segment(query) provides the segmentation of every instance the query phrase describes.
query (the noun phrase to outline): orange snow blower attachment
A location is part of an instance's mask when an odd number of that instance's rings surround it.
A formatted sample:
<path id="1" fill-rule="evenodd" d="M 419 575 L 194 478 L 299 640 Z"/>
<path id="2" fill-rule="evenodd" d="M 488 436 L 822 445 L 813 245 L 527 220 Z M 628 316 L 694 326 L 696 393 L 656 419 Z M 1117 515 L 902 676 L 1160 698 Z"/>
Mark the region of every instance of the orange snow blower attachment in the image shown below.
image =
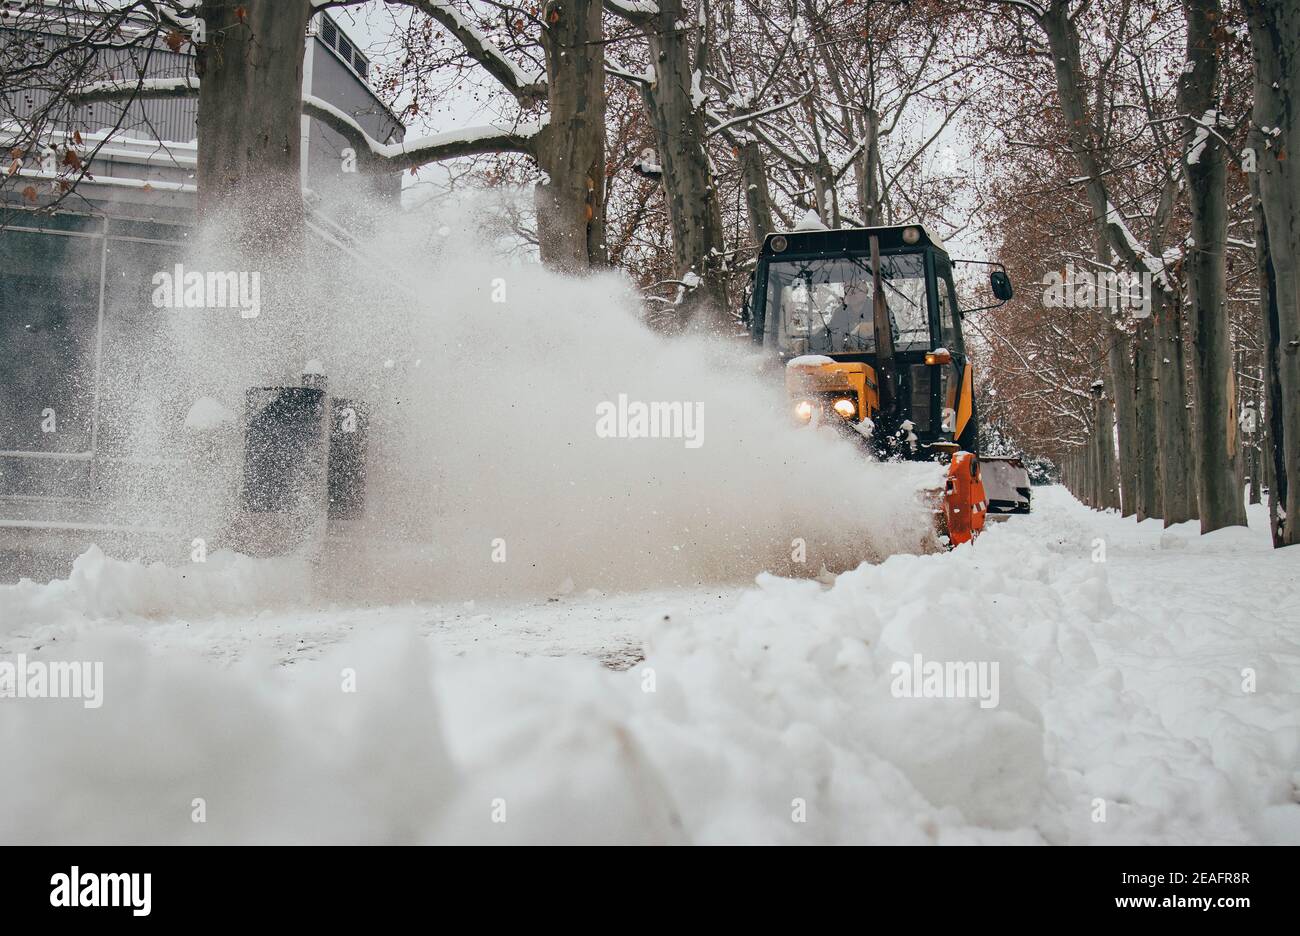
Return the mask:
<path id="1" fill-rule="evenodd" d="M 954 546 L 971 541 L 984 528 L 987 505 L 982 479 L 979 459 L 971 452 L 959 452 L 954 454 L 948 466 L 942 500 L 942 520 L 939 532 L 948 536 L 949 545 Z"/>

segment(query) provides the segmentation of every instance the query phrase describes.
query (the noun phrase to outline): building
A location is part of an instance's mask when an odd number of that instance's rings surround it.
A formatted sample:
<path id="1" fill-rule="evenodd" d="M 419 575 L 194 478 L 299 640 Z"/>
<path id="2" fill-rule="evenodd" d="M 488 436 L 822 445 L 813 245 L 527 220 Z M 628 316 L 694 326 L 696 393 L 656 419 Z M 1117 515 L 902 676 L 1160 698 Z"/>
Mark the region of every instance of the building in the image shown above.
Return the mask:
<path id="1" fill-rule="evenodd" d="M 174 98 L 68 108 L 47 136 L 54 147 L 75 133 L 85 149 L 103 143 L 89 165 L 90 174 L 53 213 L 34 211 L 22 191 L 29 184 L 45 193 L 54 183 L 50 165 L 24 165 L 0 202 L 0 570 L 66 571 L 65 559 L 91 544 L 120 542 L 125 551 L 170 555 L 155 542 L 176 538 L 162 515 L 131 490 L 159 492 L 149 479 L 173 475 L 185 454 L 160 447 L 141 455 L 141 426 L 177 420 L 176 411 L 144 413 L 131 401 L 133 382 L 149 379 L 150 359 L 168 353 L 160 344 L 158 311 L 149 304 L 147 270 L 168 270 L 183 254 L 195 218 L 196 98 Z M 311 22 L 304 63 L 304 91 L 345 111 L 380 142 L 400 142 L 405 128 L 370 85 L 371 64 L 329 13 L 319 12 Z M 347 202 L 331 195 L 346 165 L 346 142 L 328 127 L 302 117 L 304 190 L 310 235 L 335 250 L 347 250 L 357 216 Z M 157 44 L 149 50 L 146 78 L 171 78 L 192 75 L 192 55 Z M 46 91 L 3 90 L 5 118 L 20 120 L 40 111 L 51 99 Z M 0 43 L 43 43 L 42 33 L 10 18 L 0 29 Z M 400 177 L 380 183 L 400 193 Z M 13 124 L 4 124 L 0 136 L 14 139 Z"/>

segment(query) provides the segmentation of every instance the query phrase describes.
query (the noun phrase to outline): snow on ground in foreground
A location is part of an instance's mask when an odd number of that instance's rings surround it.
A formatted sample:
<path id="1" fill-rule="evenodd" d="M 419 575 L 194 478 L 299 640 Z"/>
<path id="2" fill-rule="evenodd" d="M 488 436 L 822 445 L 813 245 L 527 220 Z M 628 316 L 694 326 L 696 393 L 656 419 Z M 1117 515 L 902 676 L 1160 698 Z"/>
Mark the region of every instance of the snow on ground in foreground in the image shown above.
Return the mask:
<path id="1" fill-rule="evenodd" d="M 73 581 L 0 587 L 0 659 L 103 660 L 104 706 L 88 710 L 75 700 L 0 700 L 0 842 L 549 842 L 1300 842 L 1300 550 L 1271 551 L 1262 525 L 1199 537 L 1190 525 L 1170 530 L 1085 510 L 1058 487 L 1037 491 L 1035 514 L 996 525 L 973 547 L 942 555 L 899 556 L 843 574 L 832 586 L 762 576 L 755 588 L 606 595 L 578 591 L 529 602 L 242 611 L 265 590 L 260 564 L 233 556 L 202 572 L 212 581 L 184 584 L 88 555 Z M 998 661 L 999 705 L 982 709 L 976 700 L 894 698 L 890 666 L 920 653 L 925 660 Z M 136 577 L 153 583 L 146 602 L 133 605 L 110 586 Z M 206 824 L 190 821 L 196 797 L 206 802 Z M 355 671 L 357 692 L 341 692 L 344 669 Z M 1255 671 L 1255 692 L 1242 691 L 1245 669 Z M 1105 543 L 1105 562 L 1093 562 L 1097 539 Z"/>

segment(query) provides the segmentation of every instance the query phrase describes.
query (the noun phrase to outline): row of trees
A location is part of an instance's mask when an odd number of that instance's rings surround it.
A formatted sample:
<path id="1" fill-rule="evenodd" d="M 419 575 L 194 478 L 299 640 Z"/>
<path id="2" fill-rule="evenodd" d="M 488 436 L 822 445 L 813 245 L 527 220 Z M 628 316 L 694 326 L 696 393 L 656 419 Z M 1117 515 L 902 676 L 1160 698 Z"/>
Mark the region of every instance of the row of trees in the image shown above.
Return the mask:
<path id="1" fill-rule="evenodd" d="M 1014 426 L 1029 447 L 1056 453 L 1072 486 L 1088 503 L 1171 524 L 1199 517 L 1203 532 L 1245 522 L 1243 490 L 1248 477 L 1253 500 L 1268 486 L 1275 545 L 1295 543 L 1294 515 L 1300 391 L 1296 376 L 1300 313 L 1294 286 L 1297 177 L 1289 156 L 1298 77 L 1276 64 L 1297 52 L 1299 21 L 1293 4 L 1248 2 L 1233 8 L 1214 0 L 1144 3 L 1110 0 L 1081 4 L 1057 0 L 1040 7 L 1022 3 L 1007 74 L 1027 93 L 1003 98 L 991 118 L 997 129 L 981 143 L 987 183 L 1006 193 L 997 208 L 1004 252 L 1022 283 L 1066 281 L 1067 306 L 1046 304 L 1041 291 L 981 318 L 999 391 L 994 417 Z M 1129 308 L 1110 284 L 1120 273 L 1142 282 L 1144 302 Z M 1055 81 L 1034 83 L 1049 62 Z"/>
<path id="2" fill-rule="evenodd" d="M 1200 516 L 1203 531 L 1244 522 L 1242 479 L 1267 480 L 1276 543 L 1294 542 L 1300 422 L 1300 184 L 1293 159 L 1300 11 L 1284 0 L 956 0 L 696 0 L 384 0 L 404 14 L 401 56 L 380 76 L 380 89 L 418 114 L 440 104 L 460 74 L 491 86 L 492 125 L 393 144 L 370 139 L 349 115 L 301 94 L 306 25 L 315 9 L 354 5 L 355 0 L 118 0 L 51 50 L 1 48 L 7 79 L 54 89 L 48 109 L 143 97 L 198 96 L 199 210 L 221 218 L 248 250 L 283 250 L 302 241 L 299 115 L 319 118 L 354 145 L 364 173 L 391 173 L 449 159 L 473 159 L 478 182 L 533 184 L 534 209 L 510 220 L 548 265 L 572 273 L 617 264 L 646 286 L 659 324 L 734 332 L 740 282 L 756 242 L 812 210 L 829 226 L 920 220 L 947 237 L 979 221 L 1022 287 L 1017 302 L 967 320 L 985 342 L 984 415 L 1024 449 L 1059 458 L 1094 451 L 1096 503 L 1172 523 Z M 1028 285 L 1070 269 L 1145 277 L 1145 307 L 1115 314 L 1109 287 L 1082 303 L 1047 307 Z M 192 74 L 163 81 L 125 72 L 159 46 L 194 50 Z M 45 130 L 39 117 L 30 118 L 13 150 L 20 161 Z M 67 17 L 67 5 L 23 4 L 25 16 Z M 71 188 L 87 160 L 76 153 L 63 163 Z M 119 56 L 105 72 L 102 52 Z"/>
<path id="3" fill-rule="evenodd" d="M 98 18 L 86 16 L 94 1 L 78 5 L 82 28 L 37 56 L 9 46 L 7 76 L 52 91 L 45 111 L 28 119 L 14 149 L 26 152 L 73 107 L 177 96 L 198 97 L 200 212 L 221 215 L 253 245 L 292 242 L 301 226 L 298 115 L 307 112 L 351 141 L 366 172 L 389 173 L 449 159 L 475 157 L 492 180 L 535 182 L 536 209 L 526 223 L 543 261 L 571 273 L 619 262 L 646 284 L 663 283 L 681 298 L 662 318 L 726 329 L 734 326 L 736 270 L 766 232 L 814 210 L 830 225 L 924 218 L 954 230 L 967 224 L 948 219 L 957 183 L 951 174 L 920 172 L 940 133 L 973 102 L 979 66 L 997 52 L 989 14 L 932 2 L 913 3 L 746 0 L 713 8 L 707 0 L 578 0 L 508 3 L 467 0 L 385 0 L 387 6 L 408 12 L 404 56 L 380 81 L 394 99 L 412 97 L 410 112 L 428 111 L 449 82 L 430 82 L 429 72 L 470 72 L 494 86 L 498 119 L 488 126 L 389 145 L 371 139 L 344 113 L 300 94 L 306 22 L 315 10 L 356 5 L 360 0 L 107 0 Z M 146 77 L 149 51 L 161 45 L 195 51 L 193 75 L 167 80 Z M 21 4 L 28 21 L 68 18 L 68 7 Z M 94 55 L 108 49 L 132 53 L 126 62 Z"/>
<path id="4" fill-rule="evenodd" d="M 953 231 L 966 224 L 949 219 L 956 181 L 952 174 L 919 171 L 945 129 L 973 103 L 979 64 L 996 54 L 996 34 L 977 28 L 993 19 L 988 13 L 932 3 L 835 3 L 819 0 L 686 5 L 680 0 L 585 0 L 564 5 L 564 17 L 584 10 L 592 19 L 583 39 L 593 48 L 562 47 L 564 56 L 547 58 L 551 83 L 557 70 L 593 56 L 596 70 L 604 69 L 604 172 L 591 191 L 602 202 L 586 229 L 587 265 L 614 263 L 628 269 L 648 288 L 663 286 L 679 298 L 659 318 L 679 323 L 694 317 L 717 329 L 734 326 L 739 279 L 755 245 L 774 227 L 789 227 L 811 209 L 832 227 L 922 216 Z M 385 79 L 393 96 L 415 89 L 410 113 L 428 112 L 460 85 L 445 74 L 471 72 L 497 80 L 496 110 L 506 121 L 534 120 L 542 105 L 516 96 L 508 77 L 491 68 L 484 44 L 466 45 L 456 33 L 415 21 L 407 32 L 404 54 Z M 547 10 L 495 2 L 474 26 L 521 66 L 543 59 Z M 477 180 L 494 184 L 556 179 L 542 161 L 522 156 L 484 160 Z M 545 259 L 553 234 L 540 212 L 532 218 L 510 217 L 515 233 L 537 245 Z M 550 128 L 557 127 L 556 100 L 546 103 Z M 569 268 L 582 265 L 582 257 L 572 256 Z"/>

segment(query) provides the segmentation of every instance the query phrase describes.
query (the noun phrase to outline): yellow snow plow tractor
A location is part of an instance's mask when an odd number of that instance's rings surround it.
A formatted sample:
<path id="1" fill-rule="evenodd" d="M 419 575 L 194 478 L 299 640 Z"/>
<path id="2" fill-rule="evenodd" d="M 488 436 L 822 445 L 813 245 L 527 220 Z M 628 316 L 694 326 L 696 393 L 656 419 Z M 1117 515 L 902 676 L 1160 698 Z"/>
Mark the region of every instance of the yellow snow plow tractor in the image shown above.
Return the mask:
<path id="1" fill-rule="evenodd" d="M 982 528 L 987 507 L 978 457 L 978 420 L 973 391 L 973 372 L 965 352 L 951 260 L 939 239 L 918 225 L 829 230 L 821 228 L 769 234 L 762 245 L 746 310 L 751 338 L 783 365 L 793 420 L 808 427 L 833 429 L 881 459 L 938 460 L 948 466 L 936 511 L 940 528 L 953 546 L 971 540 Z M 1011 283 L 1001 266 L 993 263 L 990 285 L 999 305 L 1012 297 Z"/>

